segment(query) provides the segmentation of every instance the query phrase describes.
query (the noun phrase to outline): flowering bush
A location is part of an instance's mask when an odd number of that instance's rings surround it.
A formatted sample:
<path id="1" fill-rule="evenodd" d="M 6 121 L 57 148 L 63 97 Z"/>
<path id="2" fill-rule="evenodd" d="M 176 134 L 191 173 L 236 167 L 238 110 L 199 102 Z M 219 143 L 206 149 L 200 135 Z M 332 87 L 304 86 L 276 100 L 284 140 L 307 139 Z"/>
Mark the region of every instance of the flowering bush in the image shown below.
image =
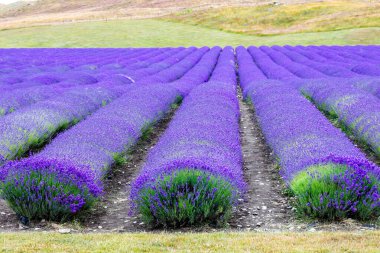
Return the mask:
<path id="1" fill-rule="evenodd" d="M 339 130 L 332 125 L 297 89 L 290 85 L 291 81 L 287 78 L 287 82 L 283 83 L 273 80 L 251 82 L 249 85 L 245 85 L 247 97 L 252 101 L 258 119 L 267 142 L 277 157 L 281 169 L 280 173 L 296 195 L 298 203 L 297 207 L 300 212 L 307 215 L 320 218 L 336 219 L 344 217 L 353 217 L 363 219 L 367 219 L 378 215 L 378 208 L 379 194 L 378 189 L 380 168 L 368 162 L 364 154 L 350 142 L 348 138 Z M 244 61 L 240 61 L 239 68 L 244 68 Z M 355 190 L 356 186 L 360 194 Z M 308 82 L 313 84 L 318 82 Z M 329 94 L 328 89 L 325 94 Z"/>
<path id="2" fill-rule="evenodd" d="M 292 181 L 291 188 L 297 196 L 297 206 L 299 211 L 312 217 L 328 219 L 339 219 L 347 217 L 351 217 L 365 220 L 378 217 L 380 214 L 380 191 L 379 171 L 375 165 L 365 160 L 350 158 L 343 158 L 330 156 L 309 167 L 297 175 Z"/>
<path id="3" fill-rule="evenodd" d="M 236 197 L 236 191 L 229 183 L 222 178 L 214 176 L 209 173 L 203 171 L 191 169 L 184 169 L 173 172 L 171 175 L 162 175 L 151 185 L 146 185 L 141 191 L 136 201 L 136 205 L 145 222 L 154 226 L 177 227 L 196 225 L 204 223 L 219 226 L 223 226 L 230 216 L 232 211 L 233 202 Z"/>
<path id="4" fill-rule="evenodd" d="M 86 209 L 91 206 L 96 199 L 100 196 L 102 189 L 100 182 L 95 178 L 95 174 L 88 168 L 66 161 L 33 158 L 15 162 L 9 162 L 1 168 L 0 177 L 1 196 L 18 215 L 28 218 L 56 220 L 61 221 L 70 218 L 76 214 L 81 210 Z"/>
<path id="5" fill-rule="evenodd" d="M 228 47 L 222 52 L 210 82 L 199 85 L 185 98 L 181 107 L 160 140 L 150 152 L 142 171 L 133 184 L 131 197 L 134 201 L 135 211 L 140 212 L 145 220 L 153 226 L 167 226 L 174 227 L 191 225 L 210 224 L 220 225 L 225 223 L 230 216 L 232 207 L 245 189 L 242 171 L 242 158 L 239 134 L 239 110 L 234 79 L 235 73 L 234 67 L 229 60 L 234 58 L 232 52 Z M 225 78 L 226 82 L 221 82 L 221 76 Z"/>
<path id="6" fill-rule="evenodd" d="M 111 166 L 119 161 L 123 154 L 131 148 L 144 133 L 145 129 L 161 119 L 170 109 L 172 104 L 177 102 L 181 95 L 174 85 L 166 84 L 159 84 L 141 85 L 130 90 L 108 105 L 98 110 L 81 122 L 59 135 L 39 153 L 32 157 L 16 162 L 12 162 L 0 168 L 0 172 L 4 175 L 1 190 L 7 189 L 4 197 L 17 214 L 33 219 L 44 218 L 54 220 L 59 220 L 68 218 L 91 205 L 100 194 L 94 194 L 90 191 L 95 184 L 101 192 L 102 180 Z M 216 61 L 215 50 L 203 56 L 206 50 L 202 49 L 194 57 L 190 57 L 188 61 L 178 64 L 189 69 L 199 61 L 212 59 Z M 203 82 L 204 72 L 209 73 L 213 66 L 212 64 L 208 69 L 198 69 L 192 72 L 194 82 Z M 39 172 L 14 174 L 13 171 L 22 171 L 26 165 Z M 184 69 L 168 67 L 173 69 L 173 74 L 183 73 Z M 20 178 L 24 179 L 23 189 L 19 194 Z M 66 164 L 66 160 L 70 162 L 70 166 L 62 168 L 61 163 Z M 76 176 L 79 172 L 83 174 L 85 181 L 81 181 L 81 176 Z M 40 167 L 41 162 L 49 165 Z M 37 180 L 24 180 L 29 177 Z M 22 198 L 22 205 L 14 204 L 20 202 Z M 220 52 L 216 48 L 217 55 Z M 29 195 L 34 197 L 28 199 Z"/>

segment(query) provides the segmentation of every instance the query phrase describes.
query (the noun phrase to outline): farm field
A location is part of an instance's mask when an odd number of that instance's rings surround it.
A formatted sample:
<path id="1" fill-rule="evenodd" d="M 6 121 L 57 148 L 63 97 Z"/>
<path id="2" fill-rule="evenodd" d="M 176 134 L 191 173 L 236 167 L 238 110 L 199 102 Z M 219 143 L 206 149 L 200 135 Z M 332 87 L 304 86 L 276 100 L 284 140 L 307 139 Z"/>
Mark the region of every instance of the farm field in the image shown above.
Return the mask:
<path id="1" fill-rule="evenodd" d="M 93 49 L 0 49 L 0 184 L 1 200 L 0 231 L 7 232 L 23 230 L 58 231 L 63 233 L 94 232 L 137 232 L 178 229 L 182 231 L 235 231 L 300 232 L 377 230 L 379 225 L 380 205 L 379 181 L 380 131 L 380 46 L 375 46 L 241 46 L 234 48 L 208 47 Z"/>
<path id="2" fill-rule="evenodd" d="M 329 0 L 323 1 L 305 0 L 282 0 L 275 4 L 271 1 L 256 0 L 252 1 L 231 0 L 197 1 L 199 0 L 171 1 L 160 0 L 152 1 L 121 1 L 117 0 L 102 2 L 91 0 L 81 1 L 42 0 L 27 4 L 21 4 L 6 8 L 0 8 L 0 47 L 10 48 L 15 47 L 138 47 L 218 46 L 283 45 L 335 45 L 380 44 L 380 20 L 377 1 L 357 0 Z"/>
<path id="3" fill-rule="evenodd" d="M 356 28 L 378 27 L 380 23 L 380 16 L 379 12 L 380 4 L 378 1 L 352 1 L 348 0 L 338 1 L 312 1 L 290 2 L 280 1 L 276 4 L 270 3 L 264 3 L 256 5 L 224 6 L 217 8 L 206 8 L 201 10 L 190 8 L 159 17 L 159 19 L 175 22 L 188 24 L 241 34 L 260 35 L 269 35 L 310 32 L 333 31 Z"/>
<path id="4" fill-rule="evenodd" d="M 38 0 L 34 1 L 0 0 L 0 252 L 337 252 L 380 252 L 380 3 L 373 0 L 201 0 L 168 1 L 164 0 L 106 0 Z"/>
<path id="5" fill-rule="evenodd" d="M 347 29 L 336 31 L 300 33 L 266 36 L 261 36 L 226 32 L 202 27 L 151 19 L 146 19 L 142 20 L 122 20 L 100 21 L 83 22 L 64 24 L 60 24 L 4 30 L 0 31 L 0 47 L 6 48 L 23 47 L 98 47 L 161 47 L 194 46 L 212 46 L 217 45 L 221 46 L 258 45 L 311 45 L 309 44 L 331 45 L 380 44 L 380 28 L 376 27 Z"/>

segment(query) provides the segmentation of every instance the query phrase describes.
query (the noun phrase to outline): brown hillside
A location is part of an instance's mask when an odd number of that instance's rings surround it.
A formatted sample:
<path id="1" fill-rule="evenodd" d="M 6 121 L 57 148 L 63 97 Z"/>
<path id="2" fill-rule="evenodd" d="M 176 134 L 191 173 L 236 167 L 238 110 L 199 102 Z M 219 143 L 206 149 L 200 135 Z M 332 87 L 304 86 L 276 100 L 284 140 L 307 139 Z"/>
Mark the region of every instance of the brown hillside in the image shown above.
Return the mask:
<path id="1" fill-rule="evenodd" d="M 0 29 L 7 29 L 40 25 L 83 21 L 92 20 L 127 19 L 151 18 L 164 16 L 188 9 L 196 10 L 201 10 L 228 7 L 251 6 L 273 3 L 273 0 L 79 0 L 38 0 L 40 1 L 30 2 L 26 4 L 16 5 L 12 8 L 7 8 L 7 11 L 0 11 Z M 282 4 L 312 2 L 318 2 L 318 0 L 276 0 Z"/>

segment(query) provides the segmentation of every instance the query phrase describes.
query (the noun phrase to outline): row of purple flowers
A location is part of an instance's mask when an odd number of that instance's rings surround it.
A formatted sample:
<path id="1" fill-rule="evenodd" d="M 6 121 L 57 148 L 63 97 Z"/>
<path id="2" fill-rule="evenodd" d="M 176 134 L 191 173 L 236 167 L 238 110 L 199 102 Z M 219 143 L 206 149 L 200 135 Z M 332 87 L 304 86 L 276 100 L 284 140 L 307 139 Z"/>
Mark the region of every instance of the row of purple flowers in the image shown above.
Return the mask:
<path id="1" fill-rule="evenodd" d="M 14 211 L 20 215 L 30 218 L 43 218 L 59 220 L 77 213 L 81 210 L 90 206 L 96 198 L 102 194 L 102 181 L 109 168 L 115 163 L 118 156 L 132 147 L 143 133 L 144 129 L 163 117 L 182 94 L 184 94 L 189 90 L 180 85 L 182 89 L 176 89 L 176 84 L 180 84 L 181 79 L 172 83 L 158 84 L 141 84 L 137 87 L 96 112 L 80 123 L 58 136 L 37 155 L 20 161 L 10 162 L 3 166 L 0 173 L 3 184 L 3 195 Z M 177 68 L 173 71 L 172 76 L 178 76 L 182 72 L 187 81 L 191 75 L 192 81 L 186 82 L 189 87 L 205 81 L 212 70 L 220 51 L 220 47 L 209 50 L 205 48 L 195 53 L 194 57 L 189 56 L 192 60 L 183 62 L 182 66 L 190 69 L 185 74 L 183 68 Z M 199 62 L 202 68 L 197 68 Z M 21 190 L 21 194 L 15 193 Z M 195 68 L 190 68 L 195 64 Z"/>
<path id="2" fill-rule="evenodd" d="M 211 223 L 228 218 L 228 213 L 237 200 L 245 190 L 242 168 L 242 154 L 239 133 L 239 107 L 236 92 L 236 76 L 234 62 L 234 56 L 232 48 L 225 48 L 211 77 L 209 82 L 199 85 L 188 95 L 170 123 L 168 128 L 155 146 L 150 152 L 141 172 L 133 184 L 130 197 L 134 200 L 135 211 L 140 212 L 148 223 L 158 226 L 179 226 L 205 222 Z M 217 178 L 217 184 L 212 187 L 208 188 L 210 178 Z M 226 183 L 231 187 L 230 191 L 226 192 Z M 196 175 L 196 181 L 191 177 Z"/>
<path id="3" fill-rule="evenodd" d="M 138 87 L 138 84 L 120 86 L 107 84 L 88 87 L 82 86 L 70 91 L 65 92 L 58 97 L 45 100 L 19 110 L 0 119 L 0 157 L 3 161 L 12 159 L 21 156 L 33 146 L 39 145 L 45 141 L 62 128 L 76 123 L 95 111 L 134 87 Z M 167 81 L 175 80 L 198 62 L 207 49 L 203 48 L 198 50 L 182 59 L 179 63 L 172 65 L 168 69 L 172 70 L 171 75 L 167 75 L 166 68 L 154 76 L 161 76 L 162 71 Z M 182 67 L 178 69 L 177 65 Z M 172 60 L 171 56 L 168 61 Z"/>
<path id="4" fill-rule="evenodd" d="M 314 69 L 317 66 L 324 66 L 320 63 L 313 64 L 311 68 L 291 60 L 297 58 L 298 54 L 280 47 L 274 47 L 279 51 L 266 47 L 262 47 L 262 50 L 266 52 L 277 64 L 283 66 L 297 76 L 308 79 L 296 80 L 290 80 L 289 83 L 299 88 L 306 96 L 310 97 L 317 106 L 331 115 L 336 116 L 341 123 L 359 140 L 366 144 L 380 157 L 380 100 L 364 89 L 370 85 L 360 86 L 360 83 L 368 81 L 366 79 L 356 78 L 352 80 L 351 77 L 358 77 L 359 75 L 352 71 L 336 71 L 335 73 L 339 72 L 340 76 L 346 78 L 325 78 L 326 75 Z M 345 53 L 344 56 L 349 57 L 350 61 L 359 57 L 350 57 L 352 54 Z M 372 81 L 372 87 L 379 84 Z M 362 90 L 356 87 L 364 87 Z M 309 61 L 303 60 L 304 64 Z"/>
<path id="5" fill-rule="evenodd" d="M 281 168 L 280 173 L 287 183 L 294 190 L 307 213 L 317 216 L 328 216 L 335 213 L 355 216 L 357 211 L 365 209 L 367 213 L 379 215 L 380 201 L 377 183 L 380 178 L 380 168 L 367 160 L 364 154 L 349 141 L 345 134 L 331 124 L 325 116 L 294 87 L 289 84 L 299 81 L 299 78 L 289 79 L 286 72 L 282 77 L 280 71 L 276 77 L 287 82 L 275 80 L 252 80 L 248 83 L 242 83 L 242 87 L 246 90 L 245 95 L 253 104 L 262 130 L 268 144 L 273 149 Z M 252 60 L 248 56 L 248 52 L 242 48 L 238 48 L 237 55 L 239 67 L 239 74 L 243 75 L 242 82 L 251 79 L 243 76 L 249 74 L 244 71 L 245 66 L 250 66 Z M 304 69 L 302 75 L 307 75 L 308 69 L 285 59 L 284 65 L 294 73 Z M 268 69 L 262 61 L 259 68 L 272 70 L 273 62 L 269 63 Z M 281 55 L 275 54 L 269 54 L 280 62 Z M 254 49 L 253 60 L 259 54 Z M 338 190 L 329 191 L 331 187 Z M 359 217 L 365 216 L 362 211 Z M 320 183 L 313 183 L 316 179 Z M 343 189 L 341 193 L 339 189 Z"/>
<path id="6" fill-rule="evenodd" d="M 96 76 L 96 78 L 88 74 L 80 72 L 56 72 L 39 75 L 40 79 L 36 80 L 36 75 L 33 81 L 25 82 L 14 85 L 10 85 L 4 92 L 0 93 L 0 115 L 5 115 L 28 105 L 51 98 L 56 97 L 66 91 L 82 85 L 91 85 L 98 82 L 102 84 L 107 82 L 113 85 L 120 85 L 130 83 L 148 75 L 151 75 L 161 70 L 170 64 L 172 62 L 167 62 L 168 56 L 173 54 L 172 50 L 168 50 L 169 52 L 160 53 L 155 57 L 151 57 L 151 54 L 140 57 L 133 57 L 129 59 L 132 64 L 127 66 L 129 74 L 125 68 L 122 72 L 118 68 L 118 72 L 110 71 L 102 71 L 102 76 Z M 148 68 L 153 64 L 157 64 L 163 61 L 165 60 L 164 64 L 160 65 L 161 68 Z M 179 58 L 175 57 L 171 57 L 174 61 Z M 137 65 L 135 63 L 137 59 L 139 60 Z"/>

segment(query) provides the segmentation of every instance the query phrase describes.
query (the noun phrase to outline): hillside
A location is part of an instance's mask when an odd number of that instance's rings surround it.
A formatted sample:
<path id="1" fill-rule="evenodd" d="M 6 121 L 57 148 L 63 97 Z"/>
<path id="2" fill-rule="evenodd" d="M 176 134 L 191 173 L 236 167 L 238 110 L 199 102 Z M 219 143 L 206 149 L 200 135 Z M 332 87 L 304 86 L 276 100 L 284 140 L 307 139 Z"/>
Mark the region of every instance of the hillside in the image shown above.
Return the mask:
<path id="1" fill-rule="evenodd" d="M 208 0 L 204 1 L 198 0 L 183 0 L 179 1 L 159 0 L 102 0 L 98 1 L 94 0 L 83 0 L 79 1 L 73 0 L 39 0 L 26 5 L 14 6 L 14 8 L 8 8 L 8 11 L 1 14 L 0 18 L 11 20 L 15 18 L 19 19 L 35 17 L 36 22 L 39 19 L 46 22 L 53 21 L 60 21 L 66 18 L 67 20 L 72 19 L 76 20 L 87 19 L 116 18 L 155 17 L 179 11 L 187 8 L 204 9 L 216 7 L 237 6 L 249 6 L 271 2 L 266 0 L 243 1 L 241 0 Z"/>
<path id="2" fill-rule="evenodd" d="M 57 24 L 72 22 L 92 20 L 129 19 L 154 18 L 166 16 L 170 20 L 183 23 L 194 23 L 193 15 L 209 15 L 205 13 L 212 13 L 216 11 L 221 11 L 215 15 L 225 15 L 226 10 L 236 11 L 240 8 L 248 8 L 254 10 L 260 6 L 269 6 L 267 5 L 280 6 L 280 13 L 283 6 L 292 5 L 299 3 L 321 2 L 317 0 L 279 0 L 275 5 L 273 0 L 191 0 L 176 0 L 172 1 L 166 0 L 102 0 L 98 1 L 94 0 L 83 0 L 79 1 L 71 0 L 40 0 L 38 1 L 28 2 L 27 4 L 15 5 L 5 11 L 0 11 L 0 29 L 8 29 L 38 25 Z M 192 15 L 181 15 L 185 13 L 191 13 Z M 223 19 L 223 16 L 217 19 Z"/>
<path id="3" fill-rule="evenodd" d="M 303 44 L 380 44 L 380 2 L 371 0 L 281 0 L 277 2 L 262 0 L 177 0 L 173 1 L 165 0 L 103 0 L 99 1 L 91 0 L 76 1 L 72 0 L 41 0 L 21 5 L 15 5 L 0 13 L 0 47 L 131 47 L 224 45 Z"/>
<path id="4" fill-rule="evenodd" d="M 33 5 L 34 1 L 32 0 L 21 0 L 23 1 L 19 1 L 9 4 L 1 4 L 0 2 L 0 17 L 3 17 L 15 12 L 19 10 L 23 10 L 28 8 Z"/>
<path id="5" fill-rule="evenodd" d="M 163 20 L 194 25 L 236 33 L 260 35 L 268 35 L 307 32 L 314 32 L 338 30 L 365 27 L 380 27 L 380 2 L 376 1 L 341 1 L 310 2 L 301 4 L 286 4 L 282 5 L 266 4 L 255 6 L 213 8 L 205 10 L 195 11 L 190 8 L 184 11 L 166 16 Z"/>

